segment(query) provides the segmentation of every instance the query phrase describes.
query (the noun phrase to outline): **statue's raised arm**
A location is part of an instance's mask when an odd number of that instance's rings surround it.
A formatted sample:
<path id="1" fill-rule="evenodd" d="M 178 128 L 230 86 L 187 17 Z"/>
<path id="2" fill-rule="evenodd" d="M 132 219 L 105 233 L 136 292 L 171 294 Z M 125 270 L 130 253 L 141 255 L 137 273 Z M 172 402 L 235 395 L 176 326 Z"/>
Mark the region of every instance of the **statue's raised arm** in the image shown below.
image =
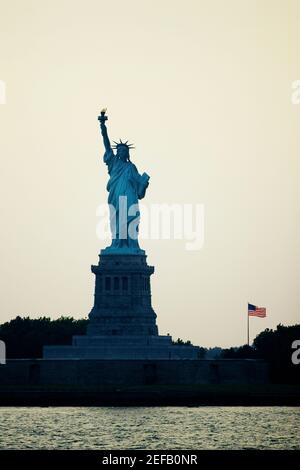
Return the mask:
<path id="1" fill-rule="evenodd" d="M 107 120 L 107 116 L 105 115 L 106 111 L 106 109 L 102 109 L 99 117 L 98 118 L 98 119 L 100 123 L 101 134 L 102 134 L 104 146 L 106 151 L 107 151 L 111 150 L 111 146 L 110 141 L 108 135 L 107 128 L 105 122 Z"/>

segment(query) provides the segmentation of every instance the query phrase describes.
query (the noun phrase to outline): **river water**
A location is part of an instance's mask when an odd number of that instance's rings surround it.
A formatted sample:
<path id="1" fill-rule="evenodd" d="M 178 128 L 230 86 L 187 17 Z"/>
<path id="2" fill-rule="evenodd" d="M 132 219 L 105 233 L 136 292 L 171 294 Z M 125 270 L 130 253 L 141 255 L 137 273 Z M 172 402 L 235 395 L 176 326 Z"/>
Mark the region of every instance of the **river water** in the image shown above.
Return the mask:
<path id="1" fill-rule="evenodd" d="M 186 449 L 300 449 L 300 408 L 284 407 L 116 407 L 51 407 L 47 408 L 23 407 L 1 407 L 0 412 L 0 449 L 147 449 L 151 450 Z"/>

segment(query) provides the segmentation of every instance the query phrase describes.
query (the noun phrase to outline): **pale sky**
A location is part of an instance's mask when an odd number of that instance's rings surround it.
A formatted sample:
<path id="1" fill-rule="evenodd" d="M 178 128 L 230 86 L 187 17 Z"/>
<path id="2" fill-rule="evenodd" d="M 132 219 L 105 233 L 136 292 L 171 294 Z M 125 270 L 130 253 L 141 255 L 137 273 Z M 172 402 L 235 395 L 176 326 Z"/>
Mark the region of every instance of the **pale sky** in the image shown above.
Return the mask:
<path id="1" fill-rule="evenodd" d="M 200 251 L 186 251 L 184 241 L 165 240 L 145 241 L 140 245 L 147 251 L 149 265 L 156 266 L 152 279 L 152 296 L 160 333 L 183 338 L 204 346 L 227 346 L 243 344 L 246 340 L 247 302 L 266 307 L 268 318 L 250 318 L 251 338 L 266 328 L 297 323 L 300 319 L 299 271 L 300 261 L 299 238 L 299 148 L 300 105 L 291 104 L 291 83 L 300 79 L 300 2 L 271 0 L 126 0 L 0 0 L 0 79 L 6 83 L 6 104 L 0 104 L 1 206 L 0 274 L 1 278 L 0 323 L 20 315 L 58 317 L 64 315 L 85 318 L 92 307 L 94 281 L 89 265 L 97 263 L 99 250 L 108 245 L 96 237 L 97 207 L 106 200 L 107 170 L 102 161 L 103 148 L 96 117 L 103 106 L 108 107 L 108 128 L 112 139 L 128 139 L 137 146 L 130 156 L 141 173 L 145 171 L 152 177 L 144 203 L 199 203 L 205 205 L 205 243 Z"/>

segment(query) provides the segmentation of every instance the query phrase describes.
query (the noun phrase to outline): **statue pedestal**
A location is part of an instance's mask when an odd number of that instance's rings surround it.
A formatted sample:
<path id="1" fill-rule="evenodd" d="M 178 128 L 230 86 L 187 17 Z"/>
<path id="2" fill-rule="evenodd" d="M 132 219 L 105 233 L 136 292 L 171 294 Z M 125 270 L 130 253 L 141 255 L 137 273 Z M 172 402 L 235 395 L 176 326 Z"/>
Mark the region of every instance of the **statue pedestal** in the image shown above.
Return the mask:
<path id="1" fill-rule="evenodd" d="M 96 277 L 95 284 L 94 305 L 89 315 L 89 323 L 86 336 L 74 336 L 72 346 L 45 346 L 44 351 L 44 359 L 149 359 L 198 359 L 198 348 L 193 346 L 184 346 L 173 345 L 171 336 L 159 336 L 156 321 L 156 315 L 151 304 L 151 296 L 150 277 L 154 271 L 154 267 L 147 265 L 145 252 L 141 249 L 139 254 L 134 254 L 130 251 L 126 253 L 120 250 L 113 254 L 109 249 L 101 251 L 99 264 L 90 268 Z"/>
<path id="2" fill-rule="evenodd" d="M 100 259 L 98 266 L 92 266 L 92 272 L 96 275 L 94 305 L 92 310 L 89 315 L 90 323 L 87 330 L 87 335 L 100 335 L 119 336 L 133 335 L 154 336 L 158 335 L 158 330 L 156 324 L 156 314 L 152 308 L 151 301 L 150 276 L 154 273 L 154 268 L 146 263 L 146 255 L 118 254 L 101 254 Z"/>

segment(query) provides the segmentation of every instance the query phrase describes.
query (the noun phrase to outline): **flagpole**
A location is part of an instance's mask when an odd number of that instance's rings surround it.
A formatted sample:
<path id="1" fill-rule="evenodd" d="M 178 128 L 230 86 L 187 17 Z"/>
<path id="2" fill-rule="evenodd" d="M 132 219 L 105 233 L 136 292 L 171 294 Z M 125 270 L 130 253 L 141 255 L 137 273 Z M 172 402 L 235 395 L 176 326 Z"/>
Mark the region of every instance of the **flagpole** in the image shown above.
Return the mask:
<path id="1" fill-rule="evenodd" d="M 250 345 L 249 342 L 249 317 L 248 304 L 247 307 L 247 342 L 248 346 Z"/>

